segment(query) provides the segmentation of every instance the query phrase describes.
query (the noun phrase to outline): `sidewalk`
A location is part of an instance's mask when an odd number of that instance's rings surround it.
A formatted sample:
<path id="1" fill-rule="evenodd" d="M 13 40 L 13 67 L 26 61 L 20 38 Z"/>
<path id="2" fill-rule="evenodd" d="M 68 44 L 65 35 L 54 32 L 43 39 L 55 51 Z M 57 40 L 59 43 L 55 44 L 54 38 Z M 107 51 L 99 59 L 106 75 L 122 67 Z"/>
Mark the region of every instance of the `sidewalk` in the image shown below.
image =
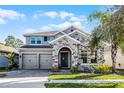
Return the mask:
<path id="1" fill-rule="evenodd" d="M 50 80 L 45 83 L 124 83 L 124 79 L 116 80 L 86 80 L 82 79 L 84 80 Z"/>

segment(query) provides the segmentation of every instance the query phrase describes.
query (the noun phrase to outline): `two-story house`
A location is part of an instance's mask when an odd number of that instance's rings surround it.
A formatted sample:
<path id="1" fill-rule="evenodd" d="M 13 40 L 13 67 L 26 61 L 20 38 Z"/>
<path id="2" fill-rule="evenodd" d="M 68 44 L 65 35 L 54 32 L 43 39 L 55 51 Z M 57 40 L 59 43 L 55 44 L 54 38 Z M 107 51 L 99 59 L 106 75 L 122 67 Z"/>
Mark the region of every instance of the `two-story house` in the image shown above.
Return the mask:
<path id="1" fill-rule="evenodd" d="M 63 68 L 70 69 L 71 67 L 72 66 L 77 64 L 86 65 L 93 65 L 105 63 L 109 62 L 110 64 L 110 53 L 108 53 L 108 50 L 107 50 L 107 57 L 105 54 L 105 49 L 107 49 L 111 50 L 109 48 L 109 47 L 105 42 L 103 45 L 103 47 L 100 47 L 97 52 L 97 61 L 95 61 L 95 55 L 91 55 L 91 52 L 89 46 L 89 42 L 91 38 L 91 36 L 90 34 L 85 32 L 80 29 L 73 26 L 71 26 L 65 29 L 66 30 L 59 31 L 41 32 L 24 34 L 24 36 L 26 39 L 26 45 L 22 46 L 19 50 L 19 68 L 22 69 L 50 69 L 55 65 L 59 67 L 60 69 Z M 104 46 L 107 46 L 107 48 L 103 48 L 105 47 Z"/>

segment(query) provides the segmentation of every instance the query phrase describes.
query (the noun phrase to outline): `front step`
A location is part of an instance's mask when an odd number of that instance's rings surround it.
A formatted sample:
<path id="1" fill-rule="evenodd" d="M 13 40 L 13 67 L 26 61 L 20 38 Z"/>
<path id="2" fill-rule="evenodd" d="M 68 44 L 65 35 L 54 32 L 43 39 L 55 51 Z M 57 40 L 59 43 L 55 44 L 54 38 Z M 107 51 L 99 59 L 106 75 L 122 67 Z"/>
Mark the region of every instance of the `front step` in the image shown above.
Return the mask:
<path id="1" fill-rule="evenodd" d="M 72 74 L 70 70 L 60 70 L 57 72 L 53 72 L 53 74 Z"/>

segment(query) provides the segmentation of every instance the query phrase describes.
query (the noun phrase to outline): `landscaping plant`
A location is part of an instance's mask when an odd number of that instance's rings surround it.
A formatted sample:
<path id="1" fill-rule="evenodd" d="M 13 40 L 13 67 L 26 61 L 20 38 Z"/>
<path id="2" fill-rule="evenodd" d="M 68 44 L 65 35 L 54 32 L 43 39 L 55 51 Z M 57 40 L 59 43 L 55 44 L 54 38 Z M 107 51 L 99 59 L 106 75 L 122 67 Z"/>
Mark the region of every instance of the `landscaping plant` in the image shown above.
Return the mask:
<path id="1" fill-rule="evenodd" d="M 108 42 L 111 46 L 111 51 L 112 67 L 112 72 L 115 73 L 116 71 L 115 65 L 116 66 L 117 51 L 120 47 L 121 48 L 123 53 L 124 51 L 124 6 L 114 6 L 110 8 L 106 11 L 105 12 L 97 11 L 93 13 L 89 16 L 89 20 L 92 22 L 93 20 L 98 21 L 99 24 L 97 25 L 93 31 L 92 36 L 91 45 L 90 43 L 92 50 L 97 48 L 100 44 L 101 46 L 101 41 L 103 41 Z"/>

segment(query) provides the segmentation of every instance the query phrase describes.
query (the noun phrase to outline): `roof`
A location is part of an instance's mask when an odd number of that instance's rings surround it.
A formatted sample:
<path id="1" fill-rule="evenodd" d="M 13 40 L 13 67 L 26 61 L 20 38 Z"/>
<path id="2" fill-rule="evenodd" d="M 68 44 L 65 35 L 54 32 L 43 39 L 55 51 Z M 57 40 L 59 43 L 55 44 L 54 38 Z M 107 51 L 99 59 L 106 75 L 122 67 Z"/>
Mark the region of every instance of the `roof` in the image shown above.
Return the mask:
<path id="1" fill-rule="evenodd" d="M 80 28 L 72 25 L 67 27 L 63 30 L 61 31 L 63 32 L 71 28 L 76 29 L 74 30 L 78 30 L 87 35 L 91 35 L 91 34 L 82 30 L 81 28 Z"/>
<path id="2" fill-rule="evenodd" d="M 56 34 L 61 32 L 61 33 L 65 34 L 64 31 L 70 28 L 73 28 L 78 30 L 82 32 L 87 35 L 91 35 L 88 33 L 83 31 L 77 27 L 72 25 L 73 26 L 69 26 L 59 31 L 45 31 L 41 32 L 29 33 L 22 34 L 25 36 L 52 36 L 56 35 Z"/>
<path id="3" fill-rule="evenodd" d="M 52 45 L 25 45 L 21 47 L 19 48 L 52 48 Z"/>
<path id="4" fill-rule="evenodd" d="M 27 33 L 23 35 L 25 36 L 53 36 L 59 31 L 50 31 L 46 32 L 41 32 L 31 33 Z"/>
<path id="5" fill-rule="evenodd" d="M 18 52 L 15 48 L 8 46 L 3 45 L 5 44 L 0 44 L 0 52 L 2 53 L 6 53 L 11 52 L 18 53 Z"/>

